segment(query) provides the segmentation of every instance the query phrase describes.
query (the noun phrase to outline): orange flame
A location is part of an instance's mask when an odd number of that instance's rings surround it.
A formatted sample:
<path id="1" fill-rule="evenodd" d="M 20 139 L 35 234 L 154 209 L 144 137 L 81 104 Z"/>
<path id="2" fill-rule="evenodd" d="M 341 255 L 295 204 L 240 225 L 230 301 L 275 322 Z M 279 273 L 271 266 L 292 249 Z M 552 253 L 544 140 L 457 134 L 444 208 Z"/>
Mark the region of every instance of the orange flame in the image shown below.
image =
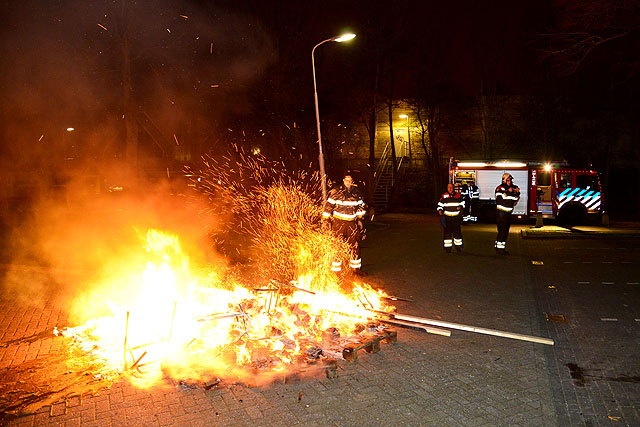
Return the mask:
<path id="1" fill-rule="evenodd" d="M 366 309 L 379 310 L 389 309 L 382 300 L 385 294 L 365 284 L 354 284 L 351 294 L 344 293 L 337 281 L 321 281 L 310 270 L 289 285 L 272 282 L 267 287 L 253 290 L 236 285 L 220 283 L 217 274 L 192 273 L 188 258 L 182 253 L 178 237 L 155 230 L 148 230 L 146 237 L 147 263 L 134 269 L 139 275 L 129 273 L 123 278 L 113 278 L 126 284 L 129 297 L 125 303 L 106 302 L 112 315 L 91 319 L 79 326 L 62 330 L 63 335 L 72 339 L 73 345 L 101 360 L 107 369 L 132 374 L 131 379 L 138 387 L 148 387 L 167 375 L 177 378 L 201 378 L 209 376 L 244 377 L 257 368 L 266 376 L 279 372 L 291 365 L 311 347 L 319 345 L 327 328 L 336 328 L 343 335 L 355 334 L 355 326 L 373 315 Z M 303 261 L 308 255 L 302 250 L 299 255 Z"/>

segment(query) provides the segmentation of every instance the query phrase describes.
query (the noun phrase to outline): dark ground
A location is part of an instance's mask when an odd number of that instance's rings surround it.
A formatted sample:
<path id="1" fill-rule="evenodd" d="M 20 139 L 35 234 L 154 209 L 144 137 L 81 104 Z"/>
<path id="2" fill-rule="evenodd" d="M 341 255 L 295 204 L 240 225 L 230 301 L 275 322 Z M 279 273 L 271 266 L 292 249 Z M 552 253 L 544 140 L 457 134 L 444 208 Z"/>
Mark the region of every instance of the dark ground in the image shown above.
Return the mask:
<path id="1" fill-rule="evenodd" d="M 169 385 L 141 391 L 121 380 L 96 395 L 60 400 L 35 414 L 4 421 L 8 425 L 235 425 L 426 425 L 449 426 L 472 425 L 542 425 L 553 426 L 640 425 L 640 364 L 637 357 L 640 351 L 640 238 L 602 235 L 572 239 L 524 239 L 518 232 L 522 226 L 514 226 L 506 247 L 512 254 L 503 258 L 494 255 L 495 224 L 464 225 L 464 254 L 445 254 L 441 247 L 441 230 L 434 215 L 390 214 L 377 217 L 363 248 L 364 269 L 370 274 L 364 280 L 410 302 L 397 302 L 400 313 L 555 339 L 552 346 L 453 330 L 450 338 L 400 328 L 397 344 L 382 344 L 380 353 L 363 353 L 355 364 L 339 361 L 338 379 L 317 378 L 288 384 L 278 383 L 266 388 L 250 388 L 238 384 L 210 390 Z M 0 368 L 12 372 L 61 352 L 53 340 L 44 336 L 29 342 L 24 340 L 66 323 L 65 303 L 58 294 L 43 294 L 33 301 L 16 301 L 14 292 L 3 292 L 0 301 Z M 22 271 L 29 280 L 64 280 L 38 268 L 3 264 L 3 271 Z M 545 313 L 553 316 L 559 323 L 546 321 Z M 15 274 L 3 280 L 16 280 Z"/>

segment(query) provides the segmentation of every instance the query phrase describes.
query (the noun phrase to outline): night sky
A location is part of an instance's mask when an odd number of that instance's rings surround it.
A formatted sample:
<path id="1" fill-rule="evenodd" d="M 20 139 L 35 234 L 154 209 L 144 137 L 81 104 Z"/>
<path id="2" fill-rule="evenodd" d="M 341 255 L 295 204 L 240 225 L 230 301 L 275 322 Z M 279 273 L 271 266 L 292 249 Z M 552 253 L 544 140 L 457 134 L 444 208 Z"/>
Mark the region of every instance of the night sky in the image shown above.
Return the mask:
<path id="1" fill-rule="evenodd" d="M 124 43 L 130 63 L 133 102 L 168 138 L 197 146 L 200 151 L 214 151 L 243 131 L 257 137 L 272 121 L 303 129 L 310 140 L 314 131 L 313 90 L 310 59 L 311 48 L 320 41 L 348 31 L 358 34 L 349 44 L 325 44 L 315 52 L 322 115 L 337 120 L 355 120 L 354 101 L 372 87 L 376 66 L 382 67 L 381 88 L 387 91 L 392 81 L 395 98 L 409 97 L 435 87 L 446 88 L 445 98 L 470 99 L 490 90 L 492 95 L 567 97 L 573 107 L 598 115 L 605 102 L 612 111 L 626 110 L 637 116 L 637 1 L 625 2 L 624 9 L 611 16 L 613 1 L 599 0 L 553 1 L 326 1 L 314 3 L 303 1 L 51 1 L 38 0 L 22 2 L 2 1 L 0 50 L 3 66 L 0 78 L 2 120 L 0 126 L 4 167 L 43 167 L 43 157 L 117 158 L 122 150 Z M 547 35 L 573 31 L 580 27 L 606 38 L 624 32 L 619 38 L 590 50 L 578 67 L 567 66 L 572 58 L 549 54 L 563 47 L 561 38 Z M 64 131 L 71 126 L 75 133 Z"/>

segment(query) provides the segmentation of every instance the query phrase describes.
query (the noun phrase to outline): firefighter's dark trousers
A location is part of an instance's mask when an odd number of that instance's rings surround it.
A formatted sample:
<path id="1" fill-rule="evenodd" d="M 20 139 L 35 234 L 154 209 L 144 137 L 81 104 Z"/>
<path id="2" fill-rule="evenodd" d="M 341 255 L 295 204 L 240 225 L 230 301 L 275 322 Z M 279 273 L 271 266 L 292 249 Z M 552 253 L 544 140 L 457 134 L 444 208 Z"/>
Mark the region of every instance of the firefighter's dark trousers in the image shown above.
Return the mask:
<path id="1" fill-rule="evenodd" d="M 454 244 L 457 248 L 461 248 L 463 244 L 461 230 L 462 214 L 460 213 L 455 216 L 450 216 L 444 215 L 445 220 L 445 224 L 443 238 L 443 245 L 445 250 L 450 251 Z"/>
<path id="2" fill-rule="evenodd" d="M 333 225 L 333 231 L 348 243 L 351 249 L 350 258 L 349 262 L 351 271 L 356 272 L 361 269 L 362 263 L 360 252 L 361 236 L 362 234 L 358 226 L 356 221 L 345 221 L 334 218 Z M 342 264 L 341 260 L 334 260 L 332 263 L 332 271 L 338 272 L 342 271 Z"/>
<path id="3" fill-rule="evenodd" d="M 470 207 L 469 210 L 469 215 L 471 219 L 471 221 L 477 222 L 478 220 L 478 208 L 479 202 L 478 198 L 471 198 L 469 202 Z"/>
<path id="4" fill-rule="evenodd" d="M 511 223 L 511 219 L 512 215 L 510 212 L 506 212 L 498 209 L 496 211 L 497 235 L 495 245 L 495 249 L 504 251 L 506 248 L 506 243 Z"/>
<path id="5" fill-rule="evenodd" d="M 470 216 L 470 198 L 468 197 L 464 197 L 465 205 L 462 211 L 463 218 L 463 221 L 468 221 L 471 219 Z"/>

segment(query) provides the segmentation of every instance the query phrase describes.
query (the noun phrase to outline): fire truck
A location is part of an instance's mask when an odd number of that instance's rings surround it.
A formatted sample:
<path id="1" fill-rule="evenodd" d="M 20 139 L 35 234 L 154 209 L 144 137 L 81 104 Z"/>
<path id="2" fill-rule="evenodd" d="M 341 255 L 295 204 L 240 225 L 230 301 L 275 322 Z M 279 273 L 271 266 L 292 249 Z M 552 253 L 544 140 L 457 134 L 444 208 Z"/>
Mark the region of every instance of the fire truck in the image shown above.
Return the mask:
<path id="1" fill-rule="evenodd" d="M 479 191 L 479 198 L 476 216 L 484 220 L 493 219 L 495 210 L 495 189 L 501 182 L 502 175 L 507 172 L 513 176 L 513 183 L 521 188 L 521 196 L 513 211 L 514 216 L 521 219 L 535 218 L 539 213 L 544 218 L 552 218 L 564 223 L 576 225 L 584 223 L 588 220 L 595 222 L 601 218 L 603 197 L 598 173 L 592 170 L 570 168 L 568 164 L 562 162 L 552 163 L 508 161 L 459 161 L 452 158 L 449 163 L 449 181 L 457 186 L 476 184 Z"/>

